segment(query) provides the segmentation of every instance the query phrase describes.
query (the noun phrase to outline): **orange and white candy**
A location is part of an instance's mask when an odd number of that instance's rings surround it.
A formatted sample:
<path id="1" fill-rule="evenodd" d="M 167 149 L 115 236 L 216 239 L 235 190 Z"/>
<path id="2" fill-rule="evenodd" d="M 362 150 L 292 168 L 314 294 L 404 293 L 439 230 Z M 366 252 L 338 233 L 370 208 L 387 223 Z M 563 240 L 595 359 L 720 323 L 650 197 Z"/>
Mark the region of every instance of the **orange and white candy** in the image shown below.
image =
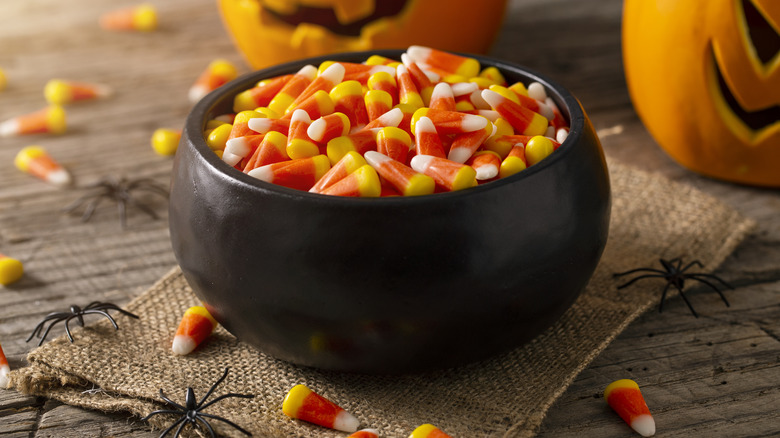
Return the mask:
<path id="1" fill-rule="evenodd" d="M 205 95 L 237 77 L 237 68 L 230 62 L 223 59 L 217 59 L 212 61 L 196 80 L 189 90 L 188 95 L 190 102 L 195 103 L 202 99 Z"/>
<path id="2" fill-rule="evenodd" d="M 186 355 L 192 352 L 198 346 L 210 336 L 218 324 L 205 307 L 201 306 L 193 306 L 186 310 L 181 320 L 176 333 L 172 342 L 172 350 L 175 355 Z"/>
<path id="3" fill-rule="evenodd" d="M 100 17 L 99 24 L 104 30 L 117 31 L 136 31 L 147 32 L 155 30 L 158 24 L 156 9 L 151 4 L 145 3 L 132 7 L 119 9 L 110 11 L 105 13 Z"/>
<path id="4" fill-rule="evenodd" d="M 0 344 L 0 388 L 5 389 L 9 382 L 10 367 L 6 357 L 2 349 L 2 347 Z"/>
<path id="5" fill-rule="evenodd" d="M 28 146 L 19 151 L 16 156 L 14 162 L 15 166 L 20 170 L 36 177 L 44 181 L 60 187 L 69 186 L 72 181 L 69 172 L 65 169 L 51 157 L 45 149 L 39 146 Z"/>
<path id="6" fill-rule="evenodd" d="M 629 379 L 622 379 L 613 382 L 607 386 L 604 392 L 604 398 L 612 409 L 635 431 L 644 437 L 649 437 L 655 434 L 656 429 L 654 420 L 648 408 L 637 383 Z"/>
<path id="7" fill-rule="evenodd" d="M 52 134 L 61 134 L 65 132 L 67 127 L 66 120 L 66 114 L 63 108 L 58 105 L 53 105 L 34 112 L 18 116 L 7 120 L 0 123 L 0 137 L 7 137 L 31 134 L 51 133 Z"/>
<path id="8" fill-rule="evenodd" d="M 359 422 L 357 418 L 333 402 L 314 392 L 303 384 L 299 384 L 292 388 L 285 397 L 282 408 L 284 413 L 291 418 L 298 419 L 329 428 L 349 433 L 353 433 L 357 431 L 359 426 Z"/>
<path id="9" fill-rule="evenodd" d="M 44 97 L 50 104 L 57 105 L 62 105 L 74 102 L 107 97 L 113 93 L 112 88 L 106 85 L 75 81 L 60 79 L 51 79 L 46 84 L 44 88 Z"/>
<path id="10" fill-rule="evenodd" d="M 377 430 L 375 429 L 362 429 L 346 437 L 349 438 L 379 438 L 379 434 Z"/>
<path id="11" fill-rule="evenodd" d="M 409 438 L 453 438 L 438 428 L 430 424 L 424 424 L 419 426 L 410 434 Z"/>

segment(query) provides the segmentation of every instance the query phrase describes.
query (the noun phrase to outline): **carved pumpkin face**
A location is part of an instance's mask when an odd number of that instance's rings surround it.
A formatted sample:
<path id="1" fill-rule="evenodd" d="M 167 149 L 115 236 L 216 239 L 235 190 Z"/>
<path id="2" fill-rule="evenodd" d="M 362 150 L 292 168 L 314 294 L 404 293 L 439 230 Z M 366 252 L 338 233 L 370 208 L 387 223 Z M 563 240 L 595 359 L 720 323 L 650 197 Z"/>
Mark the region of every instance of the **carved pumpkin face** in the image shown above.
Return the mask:
<path id="1" fill-rule="evenodd" d="M 668 154 L 685 167 L 708 176 L 753 185 L 780 186 L 780 0 L 626 0 L 624 4 L 623 27 L 623 51 L 625 71 L 631 97 L 638 114 L 650 132 Z"/>
<path id="2" fill-rule="evenodd" d="M 425 45 L 444 50 L 479 53 L 487 51 L 501 25 L 506 0 L 489 0 L 477 2 L 469 0 L 218 0 L 224 23 L 231 33 L 236 44 L 254 69 L 297 59 L 330 53 L 388 48 L 404 48 L 413 44 Z"/>

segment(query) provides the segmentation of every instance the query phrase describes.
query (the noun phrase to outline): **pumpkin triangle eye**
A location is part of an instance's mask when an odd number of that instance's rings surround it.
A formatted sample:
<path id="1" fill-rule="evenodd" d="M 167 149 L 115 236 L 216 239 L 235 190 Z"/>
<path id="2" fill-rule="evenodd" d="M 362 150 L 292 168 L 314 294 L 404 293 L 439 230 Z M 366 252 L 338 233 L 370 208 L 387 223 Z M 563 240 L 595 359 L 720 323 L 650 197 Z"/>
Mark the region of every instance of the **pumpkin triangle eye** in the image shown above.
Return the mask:
<path id="1" fill-rule="evenodd" d="M 762 63 L 767 64 L 775 58 L 780 50 L 780 35 L 766 19 L 762 13 L 756 7 L 751 0 L 742 0 L 742 4 L 745 18 L 749 34 L 750 40 L 758 57 Z"/>

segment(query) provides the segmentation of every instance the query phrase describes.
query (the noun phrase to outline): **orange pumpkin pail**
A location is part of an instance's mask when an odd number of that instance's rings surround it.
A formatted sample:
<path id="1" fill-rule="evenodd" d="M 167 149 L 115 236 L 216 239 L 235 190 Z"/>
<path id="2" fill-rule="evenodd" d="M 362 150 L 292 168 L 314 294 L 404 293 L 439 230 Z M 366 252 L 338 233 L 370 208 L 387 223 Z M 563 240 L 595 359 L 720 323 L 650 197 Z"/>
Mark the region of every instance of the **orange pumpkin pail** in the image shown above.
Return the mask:
<path id="1" fill-rule="evenodd" d="M 625 73 L 631 98 L 639 117 L 662 148 L 678 163 L 698 173 L 723 180 L 758 186 L 780 187 L 780 0 L 624 0 L 622 40 Z"/>

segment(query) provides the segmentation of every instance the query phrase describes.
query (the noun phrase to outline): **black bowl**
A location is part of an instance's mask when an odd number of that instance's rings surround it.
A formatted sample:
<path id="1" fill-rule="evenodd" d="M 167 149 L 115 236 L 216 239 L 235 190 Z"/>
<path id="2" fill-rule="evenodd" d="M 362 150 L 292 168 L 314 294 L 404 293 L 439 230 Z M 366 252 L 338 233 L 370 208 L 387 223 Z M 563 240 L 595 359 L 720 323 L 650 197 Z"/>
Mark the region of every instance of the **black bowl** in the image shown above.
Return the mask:
<path id="1" fill-rule="evenodd" d="M 376 51 L 340 54 L 302 60 L 251 73 L 224 86 L 202 99 L 189 115 L 174 163 L 170 204 L 170 231 L 174 252 L 188 283 L 216 318 L 232 335 L 265 353 L 296 364 L 334 370 L 373 373 L 402 373 L 448 367 L 480 359 L 525 343 L 553 324 L 583 290 L 600 258 L 607 239 L 611 202 L 608 172 L 599 140 L 580 103 L 560 85 L 521 67 L 485 57 L 476 57 L 484 66 L 497 66 L 509 81 L 540 82 L 570 122 L 571 132 L 561 147 L 543 161 L 515 175 L 463 191 L 415 197 L 358 199 L 319 195 L 262 182 L 226 165 L 207 146 L 202 135 L 208 119 L 232 111 L 233 97 L 261 79 L 293 72 L 306 64 L 318 65 L 326 59 L 359 62 L 376 53 L 398 59 L 402 51 Z"/>

